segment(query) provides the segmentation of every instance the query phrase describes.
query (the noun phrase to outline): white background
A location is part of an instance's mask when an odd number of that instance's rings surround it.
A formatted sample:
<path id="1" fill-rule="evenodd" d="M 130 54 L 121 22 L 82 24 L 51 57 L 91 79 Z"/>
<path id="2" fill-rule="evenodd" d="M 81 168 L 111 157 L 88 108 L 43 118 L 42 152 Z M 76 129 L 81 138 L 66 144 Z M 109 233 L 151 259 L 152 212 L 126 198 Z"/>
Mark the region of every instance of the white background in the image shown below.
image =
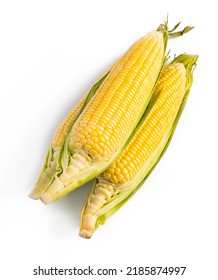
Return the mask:
<path id="1" fill-rule="evenodd" d="M 124 270 L 128 266 L 188 266 L 184 276 L 171 276 L 148 277 L 119 275 L 110 279 L 218 279 L 217 260 L 218 243 L 217 238 L 218 195 L 217 164 L 218 153 L 217 142 L 218 101 L 217 80 L 217 10 L 215 6 L 216 1 L 169 1 L 116 0 L 104 1 L 96 0 L 64 1 L 49 0 L 25 1 L 0 0 L 0 98 L 1 142 L 0 169 L 1 175 L 0 186 L 1 190 L 0 207 L 0 253 L 1 257 L 0 270 L 1 279 L 109 279 L 109 277 L 65 277 L 33 276 L 33 269 L 37 267 L 84 268 L 90 265 L 94 268 L 115 268 Z M 79 222 L 79 215 L 83 200 L 91 187 L 91 183 L 75 191 L 66 197 L 48 206 L 28 198 L 28 194 L 36 181 L 47 147 L 58 124 L 82 95 L 111 64 L 136 40 L 149 31 L 156 29 L 166 16 L 169 12 L 170 27 L 182 20 L 182 26 L 193 24 L 196 28 L 184 37 L 169 41 L 169 47 L 172 55 L 185 52 L 199 54 L 199 61 L 194 75 L 195 79 L 191 94 L 173 140 L 165 156 L 140 191 L 98 230 L 91 239 L 87 240 L 78 236 Z"/>

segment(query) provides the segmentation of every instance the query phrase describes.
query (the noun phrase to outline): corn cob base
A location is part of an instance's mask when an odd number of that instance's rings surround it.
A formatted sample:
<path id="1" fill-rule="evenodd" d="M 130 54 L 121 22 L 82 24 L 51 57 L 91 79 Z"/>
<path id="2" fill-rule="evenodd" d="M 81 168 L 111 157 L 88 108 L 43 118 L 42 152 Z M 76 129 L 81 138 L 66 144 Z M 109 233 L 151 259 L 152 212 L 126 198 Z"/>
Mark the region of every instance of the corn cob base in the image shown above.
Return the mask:
<path id="1" fill-rule="evenodd" d="M 89 181 L 93 178 L 99 175 L 99 170 L 105 170 L 105 162 L 99 163 L 94 163 L 90 156 L 86 154 L 82 149 L 81 151 L 70 155 L 69 160 L 70 165 L 67 165 L 63 172 L 58 177 L 58 171 L 55 179 L 51 183 L 51 187 L 49 187 L 48 191 L 45 191 L 40 198 L 44 204 L 48 204 L 56 200 L 65 195 L 79 186 Z M 110 160 L 112 163 L 119 154 L 115 154 Z M 73 177 L 73 182 L 72 180 Z"/>
<path id="2" fill-rule="evenodd" d="M 117 185 L 107 181 L 101 176 L 98 176 L 98 180 L 94 186 L 85 203 L 84 204 L 81 214 L 80 236 L 86 238 L 90 238 L 99 225 L 100 224 L 104 224 L 104 221 L 121 207 L 136 191 L 142 184 L 144 179 L 154 166 L 162 153 L 172 133 L 172 129 L 169 129 L 160 143 L 154 151 L 152 155 L 138 173 L 133 180 L 121 185 Z"/>
<path id="3" fill-rule="evenodd" d="M 48 186 L 51 182 L 55 173 L 56 169 L 58 156 L 59 156 L 60 148 L 54 148 L 50 147 L 47 154 L 45 162 L 43 166 L 43 170 L 42 170 L 38 180 L 32 191 L 29 195 L 30 198 L 37 200 L 43 193 L 46 189 L 45 186 Z"/>
<path id="4" fill-rule="evenodd" d="M 51 196 L 56 195 L 59 191 L 64 189 L 72 180 L 72 176 L 77 174 L 79 173 L 81 174 L 84 169 L 90 169 L 92 164 L 91 158 L 83 152 L 79 153 L 77 153 L 73 154 L 70 158 L 70 165 L 67 166 L 65 171 L 58 177 L 57 175 L 54 182 L 53 182 L 51 191 L 52 192 L 43 194 L 41 200 L 46 204 L 50 202 L 50 200 Z"/>
<path id="5" fill-rule="evenodd" d="M 90 238 L 94 231 L 96 226 L 97 217 L 96 214 L 100 208 L 101 209 L 111 198 L 111 197 L 117 194 L 117 191 L 115 190 L 115 186 L 109 182 L 102 180 L 102 183 L 98 182 L 92 194 L 85 205 L 83 210 L 81 214 L 82 224 L 81 222 L 80 236 L 87 238 Z"/>

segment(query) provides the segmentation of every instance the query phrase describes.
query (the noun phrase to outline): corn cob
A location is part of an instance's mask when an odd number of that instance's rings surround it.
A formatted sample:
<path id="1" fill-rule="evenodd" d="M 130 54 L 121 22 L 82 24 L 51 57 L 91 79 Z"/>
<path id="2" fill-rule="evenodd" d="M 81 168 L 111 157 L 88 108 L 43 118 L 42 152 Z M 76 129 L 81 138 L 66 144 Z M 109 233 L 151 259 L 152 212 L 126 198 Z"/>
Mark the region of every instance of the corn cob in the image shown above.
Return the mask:
<path id="1" fill-rule="evenodd" d="M 96 178 L 93 188 L 85 202 L 81 214 L 80 236 L 90 238 L 100 223 L 103 224 L 107 218 L 120 208 L 139 188 L 155 166 L 162 156 L 168 145 L 172 136 L 184 106 L 191 87 L 193 67 L 197 60 L 197 56 L 193 55 L 181 55 L 174 59 L 164 70 L 160 78 L 149 106 L 146 112 L 137 128 L 134 136 L 125 149 L 116 160 L 109 168 Z"/>
<path id="2" fill-rule="evenodd" d="M 67 150 L 67 167 L 62 165 L 60 174 L 51 185 L 42 197 L 43 202 L 48 203 L 65 194 L 81 184 L 89 180 L 103 170 L 109 164 L 113 161 L 128 138 L 141 116 L 150 98 L 152 89 L 157 79 L 163 60 L 164 50 L 163 37 L 161 32 L 156 32 L 147 36 L 139 41 L 130 49 L 117 66 L 107 77 L 92 101 L 75 124 L 70 132 L 65 150 Z M 149 69 L 152 65 L 152 70 L 149 74 Z M 154 48 L 154 55 L 150 54 Z M 136 99 L 136 91 L 139 92 Z M 67 187 L 70 183 L 73 186 Z M 142 83 L 142 89 L 139 89 Z M 132 81 L 135 81 L 134 86 Z M 136 81 L 136 74 L 138 77 Z"/>
<path id="3" fill-rule="evenodd" d="M 125 146 L 146 108 L 152 95 L 154 87 L 157 81 L 165 59 L 165 51 L 169 33 L 166 24 L 160 26 L 158 31 L 152 32 L 143 37 L 134 44 L 118 62 L 105 79 L 88 105 L 74 124 L 61 150 L 56 171 L 55 178 L 48 188 L 40 198 L 46 204 L 56 200 L 95 177 L 110 165 L 120 153 Z M 181 36 L 184 32 L 177 34 Z"/>
<path id="4" fill-rule="evenodd" d="M 35 186 L 29 196 L 34 199 L 38 199 L 43 193 L 46 189 L 51 181 L 53 180 L 57 165 L 57 160 L 62 146 L 64 142 L 66 137 L 70 130 L 73 124 L 88 103 L 99 87 L 105 78 L 107 74 L 106 74 L 96 82 L 92 87 L 82 98 L 73 108 L 64 119 L 59 126 L 54 135 L 48 150 L 41 172 Z"/>

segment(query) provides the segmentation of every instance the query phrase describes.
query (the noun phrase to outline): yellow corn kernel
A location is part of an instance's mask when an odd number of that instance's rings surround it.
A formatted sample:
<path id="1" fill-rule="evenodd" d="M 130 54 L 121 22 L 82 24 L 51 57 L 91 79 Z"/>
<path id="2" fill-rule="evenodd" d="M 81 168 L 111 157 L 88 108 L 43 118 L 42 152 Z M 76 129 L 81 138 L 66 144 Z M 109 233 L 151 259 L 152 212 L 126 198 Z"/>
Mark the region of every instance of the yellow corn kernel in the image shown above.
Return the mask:
<path id="1" fill-rule="evenodd" d="M 87 97 L 88 93 L 86 93 L 82 98 L 73 108 L 64 119 L 59 126 L 55 133 L 51 142 L 52 147 L 56 149 L 61 148 L 67 135 L 71 128 L 83 105 Z"/>

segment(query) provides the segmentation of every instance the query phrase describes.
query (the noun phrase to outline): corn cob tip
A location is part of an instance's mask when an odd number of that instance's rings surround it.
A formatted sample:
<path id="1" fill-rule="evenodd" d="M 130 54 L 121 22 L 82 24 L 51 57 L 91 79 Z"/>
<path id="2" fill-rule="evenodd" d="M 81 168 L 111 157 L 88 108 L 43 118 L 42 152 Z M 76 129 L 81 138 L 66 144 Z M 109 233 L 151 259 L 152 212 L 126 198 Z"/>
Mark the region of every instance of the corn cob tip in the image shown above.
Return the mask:
<path id="1" fill-rule="evenodd" d="M 45 174 L 43 174 L 39 181 L 36 184 L 32 190 L 29 194 L 29 196 L 28 194 L 29 198 L 36 200 L 38 200 L 42 194 L 43 192 L 43 183 L 44 183 L 48 184 L 49 180 L 47 180 L 47 176 L 46 178 Z"/>
<path id="2" fill-rule="evenodd" d="M 63 190 L 65 187 L 63 183 L 58 179 L 60 178 L 56 178 L 56 180 L 54 180 L 50 186 L 51 187 L 52 185 L 52 187 L 50 191 L 47 191 L 47 190 L 40 195 L 40 199 L 44 204 L 48 204 L 56 200 L 61 197 L 60 194 L 60 190 Z"/>
<path id="3" fill-rule="evenodd" d="M 93 231 L 91 231 L 91 230 L 87 228 L 83 228 L 80 232 L 79 234 L 81 238 L 82 237 L 87 239 L 91 238 L 91 237 L 93 233 Z"/>
<path id="4" fill-rule="evenodd" d="M 93 234 L 95 230 L 96 224 L 96 219 L 95 215 L 92 215 L 88 214 L 82 215 L 82 212 L 81 214 L 81 223 L 79 235 L 84 238 L 90 238 Z"/>
<path id="5" fill-rule="evenodd" d="M 39 181 L 36 184 L 32 190 L 29 194 L 29 198 L 36 200 L 38 200 L 44 191 L 44 188 L 43 187 L 45 183 L 46 185 L 50 182 L 49 181 L 45 175 L 46 174 L 43 174 Z"/>
<path id="6" fill-rule="evenodd" d="M 38 195 L 33 192 L 35 191 L 32 191 L 32 192 L 28 194 L 28 197 L 32 199 L 37 200 L 39 199 Z"/>
<path id="7" fill-rule="evenodd" d="M 45 205 L 51 203 L 53 201 L 52 196 L 52 195 L 48 193 L 44 193 L 40 198 L 40 199 Z"/>

